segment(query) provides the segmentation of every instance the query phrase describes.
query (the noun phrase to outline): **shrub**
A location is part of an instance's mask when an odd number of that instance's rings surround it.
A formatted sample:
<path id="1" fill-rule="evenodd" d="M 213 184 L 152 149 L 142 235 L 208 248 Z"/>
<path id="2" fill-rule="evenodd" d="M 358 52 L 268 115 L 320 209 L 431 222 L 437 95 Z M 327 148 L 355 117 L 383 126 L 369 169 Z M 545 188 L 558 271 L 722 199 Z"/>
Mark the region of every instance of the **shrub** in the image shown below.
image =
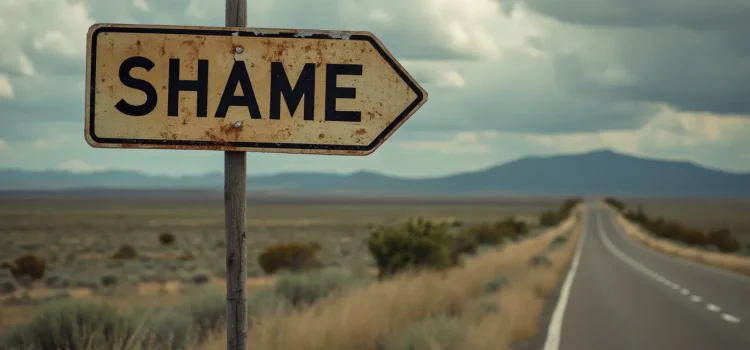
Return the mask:
<path id="1" fill-rule="evenodd" d="M 524 221 L 516 219 L 515 217 L 513 217 L 500 221 L 499 225 L 507 226 L 513 229 L 517 236 L 523 235 L 527 234 L 529 230 L 527 225 Z"/>
<path id="2" fill-rule="evenodd" d="M 516 240 L 519 235 L 514 226 L 507 221 L 500 221 L 492 224 L 475 225 L 469 229 L 469 233 L 474 236 L 477 243 L 483 245 L 500 245 L 509 240 Z"/>
<path id="3" fill-rule="evenodd" d="M 276 293 L 275 287 L 264 287 L 255 291 L 248 297 L 247 304 L 247 312 L 249 319 L 249 323 L 252 324 L 253 320 L 262 317 L 267 314 L 285 312 L 293 309 L 293 306 L 287 298 Z"/>
<path id="4" fill-rule="evenodd" d="M 564 245 L 568 242 L 568 236 L 564 234 L 561 234 L 557 236 L 549 243 L 548 250 L 552 250 Z"/>
<path id="5" fill-rule="evenodd" d="M 159 310 L 147 323 L 147 333 L 143 348 L 171 350 L 175 350 L 186 349 L 197 337 L 194 332 L 194 326 L 192 322 L 192 318 L 177 308 L 171 307 Z"/>
<path id="6" fill-rule="evenodd" d="M 11 264 L 6 262 L 2 262 L 1 264 L 0 262 L 0 270 L 3 270 L 8 269 L 8 270 L 12 268 L 12 266 Z"/>
<path id="7" fill-rule="evenodd" d="M 293 306 L 297 307 L 309 305 L 322 298 L 332 295 L 340 293 L 347 289 L 356 285 L 359 281 L 354 278 L 345 271 L 331 268 L 303 274 L 286 274 L 281 276 L 276 282 L 274 286 L 275 293 L 285 299 Z"/>
<path id="8" fill-rule="evenodd" d="M 45 276 L 46 264 L 44 259 L 33 254 L 25 254 L 16 259 L 15 260 L 10 268 L 10 272 L 15 279 L 19 281 L 28 281 L 29 283 L 40 279 Z"/>
<path id="9" fill-rule="evenodd" d="M 476 255 L 478 246 L 476 236 L 469 231 L 463 231 L 458 234 L 453 238 L 453 242 L 451 252 L 451 260 L 453 264 L 458 264 L 460 261 L 460 256 L 465 254 L 468 255 Z"/>
<path id="10" fill-rule="evenodd" d="M 544 255 L 538 254 L 539 255 L 534 255 L 530 260 L 529 264 L 534 267 L 552 267 L 552 264 L 550 260 Z"/>
<path id="11" fill-rule="evenodd" d="M 196 337 L 198 342 L 203 342 L 211 335 L 219 331 L 224 328 L 226 324 L 227 302 L 225 294 L 211 289 L 207 289 L 198 294 L 191 297 L 186 304 L 182 306 L 182 311 L 191 318 L 192 330 Z"/>
<path id="12" fill-rule="evenodd" d="M 307 243 L 286 243 L 273 245 L 266 248 L 261 254 L 258 259 L 259 264 L 266 274 L 272 274 L 281 269 L 286 269 L 293 272 L 316 268 L 321 266 L 318 256 L 321 247 L 319 243 L 315 242 Z"/>
<path id="13" fill-rule="evenodd" d="M 604 201 L 610 205 L 615 208 L 620 212 L 623 212 L 625 209 L 625 205 L 623 202 L 616 199 L 612 197 L 606 197 Z"/>
<path id="14" fill-rule="evenodd" d="M 741 248 L 741 243 L 736 239 L 732 237 L 730 230 L 725 228 L 711 231 L 708 236 L 708 243 L 714 245 L 718 249 L 723 252 L 738 252 Z"/>
<path id="15" fill-rule="evenodd" d="M 372 232 L 367 242 L 368 248 L 378 266 L 380 278 L 402 271 L 427 268 L 442 269 L 455 265 L 451 250 L 454 244 L 454 238 L 447 233 L 446 225 L 438 225 L 420 218 L 415 220 L 409 220 L 404 226 L 384 227 L 377 228 Z"/>
<path id="16" fill-rule="evenodd" d="M 170 245 L 175 241 L 175 237 L 173 233 L 169 232 L 164 232 L 158 235 L 160 236 L 158 237 L 159 241 L 162 245 Z"/>
<path id="17" fill-rule="evenodd" d="M 538 220 L 540 225 L 544 227 L 551 227 L 556 225 L 559 221 L 558 215 L 556 212 L 552 211 L 543 211 L 540 215 Z"/>
<path id="18" fill-rule="evenodd" d="M 183 262 L 187 262 L 195 260 L 195 257 L 192 252 L 188 251 L 185 251 L 177 257 L 177 260 Z"/>
<path id="19" fill-rule="evenodd" d="M 116 251 L 112 257 L 112 258 L 117 259 L 134 259 L 138 256 L 134 247 L 128 244 L 124 244 Z"/>
<path id="20" fill-rule="evenodd" d="M 47 350 L 70 349 L 132 349 L 143 340 L 142 335 L 138 331 L 142 321 L 138 318 L 130 316 L 119 315 L 113 307 L 101 304 L 88 303 L 76 300 L 66 300 L 49 306 L 36 315 L 30 322 L 11 327 L 0 341 L 0 348 L 9 349 L 24 349 Z"/>
<path id="21" fill-rule="evenodd" d="M 381 349 L 396 350 L 431 350 L 435 349 L 448 350 L 459 350 L 464 349 L 466 338 L 466 332 L 465 325 L 459 318 L 442 315 L 423 320 L 412 324 L 401 330 L 381 339 L 377 348 Z"/>
<path id="22" fill-rule="evenodd" d="M 504 287 L 508 284 L 509 280 L 507 276 L 501 275 L 488 280 L 484 281 L 484 291 L 488 294 L 492 294 L 500 291 Z"/>

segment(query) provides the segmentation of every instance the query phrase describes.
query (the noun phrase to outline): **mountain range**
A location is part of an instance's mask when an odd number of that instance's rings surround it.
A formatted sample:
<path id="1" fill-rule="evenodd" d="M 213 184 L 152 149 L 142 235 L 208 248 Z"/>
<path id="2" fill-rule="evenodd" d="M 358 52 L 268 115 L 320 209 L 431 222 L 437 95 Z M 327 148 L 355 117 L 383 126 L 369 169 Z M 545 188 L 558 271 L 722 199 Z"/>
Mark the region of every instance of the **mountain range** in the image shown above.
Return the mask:
<path id="1" fill-rule="evenodd" d="M 710 169 L 689 162 L 669 161 L 635 157 L 606 150 L 599 150 L 580 154 L 522 158 L 483 170 L 433 178 L 399 178 L 372 172 L 359 172 L 345 175 L 325 173 L 301 172 L 256 176 L 248 176 L 247 187 L 249 192 L 310 194 L 441 195 L 572 196 L 607 195 L 622 196 L 750 196 L 750 173 L 733 173 Z M 180 189 L 220 191 L 223 185 L 223 174 L 217 173 L 195 176 L 174 177 L 151 175 L 130 171 L 105 171 L 89 173 L 75 173 L 61 170 L 33 171 L 0 169 L 0 191 L 35 191 L 96 189 L 165 190 Z"/>

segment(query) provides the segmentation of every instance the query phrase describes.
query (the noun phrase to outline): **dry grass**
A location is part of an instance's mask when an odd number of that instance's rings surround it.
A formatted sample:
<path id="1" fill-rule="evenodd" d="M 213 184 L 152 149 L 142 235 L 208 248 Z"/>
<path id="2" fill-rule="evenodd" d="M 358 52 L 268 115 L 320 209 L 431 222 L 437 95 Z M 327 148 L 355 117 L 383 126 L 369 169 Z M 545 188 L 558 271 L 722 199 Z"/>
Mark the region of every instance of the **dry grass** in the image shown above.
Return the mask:
<path id="1" fill-rule="evenodd" d="M 257 321 L 249 331 L 249 349 L 278 350 L 294 349 L 327 350 L 376 349 L 380 338 L 416 322 L 433 316 L 460 312 L 464 304 L 482 294 L 484 281 L 501 273 L 511 276 L 525 276 L 531 271 L 527 261 L 535 254 L 545 250 L 556 235 L 571 228 L 577 220 L 570 218 L 558 227 L 550 230 L 536 238 L 505 246 L 502 250 L 489 252 L 466 262 L 465 266 L 444 272 L 423 272 L 415 274 L 406 274 L 358 289 L 338 298 L 319 301 L 310 307 L 290 314 L 271 315 Z M 502 311 L 504 321 L 513 323 L 513 331 L 499 342 L 494 342 L 493 350 L 504 344 L 533 335 L 537 328 L 538 316 L 528 315 L 530 308 L 541 309 L 543 295 L 535 293 L 536 288 L 549 292 L 554 286 L 561 266 L 542 277 L 520 278 L 503 298 L 506 309 Z M 226 347 L 222 340 L 207 345 L 206 349 L 220 349 Z M 552 258 L 561 263 L 569 253 L 554 253 Z M 480 325 L 487 337 L 493 335 L 489 325 Z M 503 323 L 496 323 L 494 333 L 501 332 Z"/>
<path id="2" fill-rule="evenodd" d="M 566 245 L 552 252 L 548 256 L 553 265 L 550 269 L 533 269 L 528 266 L 519 273 L 510 286 L 499 294 L 500 302 L 500 312 L 484 318 L 469 327 L 467 337 L 468 343 L 466 349 L 487 350 L 509 349 L 510 345 L 520 341 L 530 340 L 536 336 L 540 326 L 540 319 L 545 300 L 559 283 L 565 271 L 575 252 L 576 246 L 581 234 L 581 227 L 579 223 L 574 230 Z"/>
<path id="3" fill-rule="evenodd" d="M 630 238 L 648 247 L 661 252 L 702 263 L 726 270 L 750 276 L 750 258 L 736 255 L 708 251 L 680 246 L 665 240 L 659 239 L 644 232 L 634 224 L 618 214 L 616 220 Z"/>

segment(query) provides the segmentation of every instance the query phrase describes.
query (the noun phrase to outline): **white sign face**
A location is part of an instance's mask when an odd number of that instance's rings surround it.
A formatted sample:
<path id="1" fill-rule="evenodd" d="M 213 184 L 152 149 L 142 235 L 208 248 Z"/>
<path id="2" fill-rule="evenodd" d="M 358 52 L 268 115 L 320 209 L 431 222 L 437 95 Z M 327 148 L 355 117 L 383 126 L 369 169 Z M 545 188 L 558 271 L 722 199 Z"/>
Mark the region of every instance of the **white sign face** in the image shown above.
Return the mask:
<path id="1" fill-rule="evenodd" d="M 372 34 L 365 32 L 310 31 L 273 29 L 95 24 L 89 29 L 87 54 L 86 139 L 91 146 L 110 148 L 154 148 L 293 153 L 362 155 L 371 154 L 419 108 L 426 102 L 427 94 Z"/>

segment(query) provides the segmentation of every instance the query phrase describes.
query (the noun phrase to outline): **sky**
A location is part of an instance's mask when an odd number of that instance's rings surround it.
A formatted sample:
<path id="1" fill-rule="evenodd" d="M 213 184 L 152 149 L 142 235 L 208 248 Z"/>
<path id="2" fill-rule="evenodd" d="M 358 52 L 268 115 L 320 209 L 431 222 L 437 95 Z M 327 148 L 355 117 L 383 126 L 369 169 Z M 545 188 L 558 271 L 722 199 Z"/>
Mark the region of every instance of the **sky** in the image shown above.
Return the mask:
<path id="1" fill-rule="evenodd" d="M 248 23 L 250 27 L 346 30 L 365 30 L 374 33 L 429 94 L 428 102 L 377 151 L 366 157 L 248 153 L 248 174 L 265 174 L 292 171 L 323 171 L 346 173 L 364 170 L 407 177 L 436 176 L 479 169 L 526 156 L 574 153 L 603 148 L 634 155 L 695 162 L 703 166 L 731 171 L 750 172 L 750 20 L 750 1 L 742 0 L 376 0 L 248 0 Z M 222 152 L 206 151 L 94 149 L 84 139 L 84 87 L 87 30 L 93 23 L 119 23 L 224 26 L 224 1 L 218 0 L 0 0 L 0 168 L 61 169 L 79 172 L 116 169 L 175 175 L 215 172 L 224 168 Z"/>

